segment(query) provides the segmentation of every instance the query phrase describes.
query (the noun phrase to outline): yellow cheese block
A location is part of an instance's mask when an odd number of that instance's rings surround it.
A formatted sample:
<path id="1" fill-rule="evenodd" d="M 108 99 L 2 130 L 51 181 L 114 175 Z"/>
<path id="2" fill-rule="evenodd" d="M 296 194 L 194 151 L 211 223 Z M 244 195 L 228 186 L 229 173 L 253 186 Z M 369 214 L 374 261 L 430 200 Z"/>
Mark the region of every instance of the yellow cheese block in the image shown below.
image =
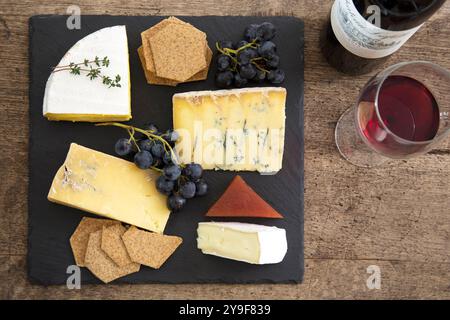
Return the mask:
<path id="1" fill-rule="evenodd" d="M 281 170 L 284 146 L 286 89 L 277 87 L 267 87 L 263 88 L 252 88 L 225 90 L 189 92 L 173 95 L 173 120 L 174 128 L 181 136 L 176 148 L 182 163 L 194 162 L 199 163 L 206 169 L 241 171 L 257 171 L 261 173 L 275 173 Z"/>
<path id="2" fill-rule="evenodd" d="M 53 202 L 65 205 L 127 223 L 141 228 L 159 233 L 163 232 L 170 213 L 166 205 L 166 197 L 156 190 L 155 183 L 158 175 L 151 170 L 142 170 L 136 167 L 133 163 L 72 143 L 65 161 L 58 171 L 55 176 L 48 195 L 48 199 Z"/>

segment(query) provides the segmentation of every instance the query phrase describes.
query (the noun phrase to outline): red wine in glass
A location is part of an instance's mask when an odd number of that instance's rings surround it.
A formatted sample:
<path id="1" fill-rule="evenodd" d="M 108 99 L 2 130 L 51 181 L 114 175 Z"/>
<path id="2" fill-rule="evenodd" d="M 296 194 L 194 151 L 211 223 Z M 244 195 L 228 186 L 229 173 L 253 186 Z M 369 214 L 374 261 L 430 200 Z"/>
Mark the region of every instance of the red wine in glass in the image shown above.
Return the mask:
<path id="1" fill-rule="evenodd" d="M 343 157 L 354 165 L 368 168 L 378 166 L 391 159 L 404 159 L 413 157 L 427 152 L 450 134 L 450 71 L 433 63 L 424 61 L 412 61 L 399 63 L 389 67 L 372 77 L 362 89 L 355 105 L 347 109 L 341 116 L 337 124 L 335 132 L 335 139 L 338 150 Z"/>
<path id="2" fill-rule="evenodd" d="M 379 91 L 377 99 L 373 99 L 373 95 L 376 94 L 376 86 L 372 89 L 370 88 L 362 95 L 358 111 L 360 129 L 368 144 L 383 154 L 395 158 L 417 152 L 426 147 L 427 143 L 417 144 L 412 144 L 408 142 L 423 142 L 430 141 L 435 137 L 439 127 L 440 116 L 438 104 L 430 90 L 420 82 L 410 77 L 399 75 L 393 75 L 387 77 Z M 368 102 L 376 100 L 378 104 L 378 115 L 374 103 Z"/>

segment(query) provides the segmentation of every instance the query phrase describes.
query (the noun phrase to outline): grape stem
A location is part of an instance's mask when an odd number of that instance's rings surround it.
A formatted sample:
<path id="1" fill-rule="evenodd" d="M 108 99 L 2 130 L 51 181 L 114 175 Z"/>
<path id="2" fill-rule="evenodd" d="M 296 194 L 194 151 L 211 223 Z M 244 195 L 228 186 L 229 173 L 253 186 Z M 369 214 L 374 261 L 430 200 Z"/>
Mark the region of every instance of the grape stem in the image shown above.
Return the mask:
<path id="1" fill-rule="evenodd" d="M 245 44 L 247 45 L 242 46 L 237 49 L 225 48 L 221 48 L 218 42 L 216 42 L 216 46 L 217 50 L 224 54 L 228 55 L 232 54 L 237 55 L 239 52 L 248 48 L 252 48 L 257 49 L 258 47 L 256 40 L 253 40 L 252 42 Z"/>
<path id="2" fill-rule="evenodd" d="M 257 49 L 259 45 L 257 44 L 256 40 L 253 40 L 252 42 L 245 44 L 247 45 L 242 46 L 234 51 L 236 51 L 236 54 L 243 50 L 248 49 L 246 48 L 250 48 Z"/>
<path id="3" fill-rule="evenodd" d="M 253 40 L 253 41 L 237 49 L 225 48 L 221 48 L 218 41 L 217 43 L 216 41 L 216 49 L 221 53 L 227 56 L 231 59 L 233 63 L 233 67 L 231 69 L 232 71 L 236 71 L 236 66 L 241 64 L 238 61 L 234 56 L 237 56 L 239 52 L 248 48 L 252 48 L 256 49 L 258 48 L 258 44 L 256 40 Z M 258 57 L 250 60 L 251 63 L 258 69 L 266 73 L 269 73 L 269 71 L 260 66 L 257 62 L 258 61 L 262 60 L 266 61 L 266 59 L 262 57 Z"/>
<path id="4" fill-rule="evenodd" d="M 153 166 L 149 167 L 153 170 L 154 170 L 160 173 L 163 173 L 163 170 Z"/>
<path id="5" fill-rule="evenodd" d="M 141 151 L 139 146 L 137 142 L 134 137 L 135 130 L 133 129 L 135 128 L 130 128 L 132 129 L 127 129 L 128 134 L 129 132 L 130 137 L 129 141 L 132 141 L 139 152 Z"/>
<path id="6" fill-rule="evenodd" d="M 227 56 L 236 64 L 238 64 L 238 62 L 236 58 L 231 55 L 233 54 L 230 54 L 235 52 L 235 50 L 228 48 L 223 49 L 220 47 L 218 42 L 216 42 L 216 49 L 223 54 Z"/>
<path id="7" fill-rule="evenodd" d="M 104 123 L 98 123 L 94 126 L 114 126 L 126 129 L 130 136 L 131 141 L 135 144 L 138 150 L 140 151 L 139 147 L 134 137 L 135 132 L 138 132 L 146 136 L 151 139 L 160 141 L 163 145 L 165 150 L 170 152 L 172 159 L 174 163 L 183 167 L 185 167 L 181 164 L 178 164 L 177 158 L 172 148 L 168 142 L 164 139 L 157 135 L 150 132 L 151 131 L 144 130 L 139 128 L 124 124 L 115 122 L 108 122 Z M 161 172 L 163 171 L 155 167 L 150 167 L 157 171 Z"/>
<path id="8" fill-rule="evenodd" d="M 260 66 L 258 63 L 252 61 L 252 64 L 256 66 L 255 67 L 263 72 L 268 73 L 269 73 L 269 71 Z"/>

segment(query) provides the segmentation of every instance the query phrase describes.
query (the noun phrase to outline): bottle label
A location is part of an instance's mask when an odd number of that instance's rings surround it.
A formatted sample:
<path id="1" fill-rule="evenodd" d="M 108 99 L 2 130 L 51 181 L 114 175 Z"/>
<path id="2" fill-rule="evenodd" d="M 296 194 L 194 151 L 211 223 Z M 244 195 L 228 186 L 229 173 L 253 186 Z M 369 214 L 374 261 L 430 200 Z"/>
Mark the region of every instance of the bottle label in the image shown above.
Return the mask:
<path id="1" fill-rule="evenodd" d="M 384 57 L 393 53 L 399 49 L 421 26 L 402 31 L 395 31 L 385 30 L 375 25 L 368 21 L 359 13 L 352 0 L 335 0 L 331 12 L 331 23 L 334 34 L 343 47 L 352 53 L 363 58 L 374 59 Z M 379 22 L 379 17 L 374 17 L 375 23 Z M 374 15 L 379 14 L 379 7 L 378 10 L 374 10 Z"/>

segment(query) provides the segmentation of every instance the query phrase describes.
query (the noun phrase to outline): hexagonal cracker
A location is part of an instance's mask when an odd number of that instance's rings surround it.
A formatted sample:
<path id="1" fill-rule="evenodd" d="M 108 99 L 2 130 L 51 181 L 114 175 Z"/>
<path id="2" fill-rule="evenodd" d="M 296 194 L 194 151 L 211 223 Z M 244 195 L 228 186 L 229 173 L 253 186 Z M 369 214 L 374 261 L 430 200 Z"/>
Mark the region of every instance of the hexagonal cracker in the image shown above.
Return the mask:
<path id="1" fill-rule="evenodd" d="M 138 55 L 140 59 L 145 75 L 147 82 L 147 83 L 151 84 L 164 85 L 171 86 L 175 86 L 179 83 L 178 82 L 171 80 L 170 80 L 163 78 L 157 77 L 154 72 L 149 71 L 148 67 L 147 62 L 144 56 L 144 51 L 142 46 L 138 48 Z"/>
<path id="2" fill-rule="evenodd" d="M 141 33 L 142 48 L 143 55 L 145 59 L 145 63 L 147 70 L 154 73 L 155 69 L 153 60 L 153 56 L 150 45 L 150 38 L 166 26 L 171 23 L 177 23 L 186 25 L 191 26 L 190 24 L 183 21 L 175 17 L 171 16 L 171 17 L 165 19 Z M 206 34 L 205 37 L 206 40 Z"/>
<path id="3" fill-rule="evenodd" d="M 146 61 L 144 57 L 143 48 L 142 46 L 138 48 L 138 55 L 140 59 L 145 75 L 148 84 L 152 84 L 159 85 L 176 86 L 179 82 L 163 78 L 157 77 L 154 72 L 150 72 L 146 67 Z M 196 74 L 184 82 L 191 82 L 203 80 L 207 79 L 210 64 L 212 60 L 213 53 L 209 47 L 206 47 L 206 53 L 207 67 Z"/>

